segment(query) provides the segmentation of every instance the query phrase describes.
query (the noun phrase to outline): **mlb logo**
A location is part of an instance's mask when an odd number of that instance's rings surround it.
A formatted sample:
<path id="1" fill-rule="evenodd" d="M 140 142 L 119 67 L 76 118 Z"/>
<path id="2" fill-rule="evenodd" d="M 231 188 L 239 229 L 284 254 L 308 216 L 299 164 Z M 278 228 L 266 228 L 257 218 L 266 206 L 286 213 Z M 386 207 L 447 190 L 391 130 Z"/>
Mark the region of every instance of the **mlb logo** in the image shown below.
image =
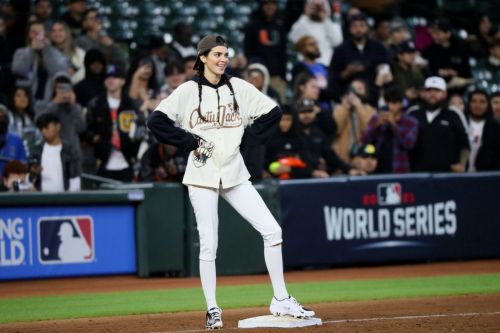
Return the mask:
<path id="1" fill-rule="evenodd" d="M 43 217 L 38 220 L 38 229 L 39 259 L 42 264 L 81 263 L 86 263 L 91 262 L 94 258 L 94 236 L 93 221 L 90 216 L 71 216 L 69 217 Z"/>
<path id="2" fill-rule="evenodd" d="M 384 184 L 379 184 L 377 188 L 378 202 L 379 205 L 394 205 L 401 204 L 402 200 L 402 188 L 400 183 L 382 183 Z"/>

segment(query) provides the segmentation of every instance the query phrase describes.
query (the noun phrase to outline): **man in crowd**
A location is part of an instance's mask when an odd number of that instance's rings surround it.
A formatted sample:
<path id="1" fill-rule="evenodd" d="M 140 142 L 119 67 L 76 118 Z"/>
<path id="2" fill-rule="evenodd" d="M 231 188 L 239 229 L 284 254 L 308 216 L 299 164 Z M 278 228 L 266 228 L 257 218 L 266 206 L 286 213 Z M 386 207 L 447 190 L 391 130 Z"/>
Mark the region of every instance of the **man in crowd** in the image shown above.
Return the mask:
<path id="1" fill-rule="evenodd" d="M 424 86 L 425 91 L 423 95 L 424 104 L 409 110 L 409 114 L 417 119 L 419 123 L 418 136 L 417 143 L 411 154 L 411 170 L 415 172 L 465 172 L 470 150 L 468 136 L 465 123 L 461 118 L 456 110 L 449 108 L 446 102 L 447 91 L 445 79 L 434 76 L 426 79 Z"/>

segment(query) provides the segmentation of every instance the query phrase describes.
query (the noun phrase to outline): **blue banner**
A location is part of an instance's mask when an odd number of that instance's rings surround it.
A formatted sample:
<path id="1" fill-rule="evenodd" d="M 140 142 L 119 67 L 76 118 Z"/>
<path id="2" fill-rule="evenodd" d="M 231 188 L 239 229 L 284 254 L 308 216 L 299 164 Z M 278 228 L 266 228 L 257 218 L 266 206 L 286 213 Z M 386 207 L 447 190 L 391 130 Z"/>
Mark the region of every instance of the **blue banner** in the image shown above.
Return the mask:
<path id="1" fill-rule="evenodd" d="M 0 208 L 0 280 L 15 279 L 106 274 L 132 273 L 136 271 L 135 240 L 134 222 L 135 210 L 133 206 L 117 205 L 113 206 L 36 207 L 6 208 Z"/>
<path id="2" fill-rule="evenodd" d="M 500 257 L 500 173 L 458 174 L 415 174 L 400 176 L 340 177 L 327 180 L 287 181 L 281 183 L 282 207 L 282 223 L 284 243 L 284 262 L 287 267 L 326 266 L 342 263 L 381 263 L 411 261 Z"/>

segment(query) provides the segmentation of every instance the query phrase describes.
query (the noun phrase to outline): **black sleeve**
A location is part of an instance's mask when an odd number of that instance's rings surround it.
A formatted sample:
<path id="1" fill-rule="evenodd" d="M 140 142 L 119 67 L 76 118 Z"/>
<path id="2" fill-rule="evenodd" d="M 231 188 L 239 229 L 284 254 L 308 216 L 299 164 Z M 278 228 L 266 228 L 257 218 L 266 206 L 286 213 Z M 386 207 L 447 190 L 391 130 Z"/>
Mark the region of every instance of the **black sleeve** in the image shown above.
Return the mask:
<path id="1" fill-rule="evenodd" d="M 159 111 L 153 111 L 149 117 L 147 123 L 148 128 L 159 142 L 169 144 L 176 146 L 180 149 L 188 151 L 195 150 L 198 146 L 198 142 L 194 135 L 191 134 L 181 128 L 175 126 L 174 122 L 165 114 Z"/>
<path id="2" fill-rule="evenodd" d="M 267 142 L 277 129 L 279 122 L 282 113 L 280 108 L 277 106 L 266 114 L 261 116 L 255 120 L 251 126 L 247 127 L 245 131 L 244 138 L 245 142 L 250 142 L 255 145 L 259 144 L 263 144 Z"/>

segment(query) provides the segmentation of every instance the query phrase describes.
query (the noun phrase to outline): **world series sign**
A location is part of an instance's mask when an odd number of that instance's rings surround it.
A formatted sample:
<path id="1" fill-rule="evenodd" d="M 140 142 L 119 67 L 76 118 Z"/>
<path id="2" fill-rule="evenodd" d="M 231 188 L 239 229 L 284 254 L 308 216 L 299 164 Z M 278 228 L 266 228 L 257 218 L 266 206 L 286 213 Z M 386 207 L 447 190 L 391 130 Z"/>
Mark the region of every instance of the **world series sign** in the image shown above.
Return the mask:
<path id="1" fill-rule="evenodd" d="M 134 220 L 134 208 L 125 206 L 63 207 L 42 208 L 38 207 L 4 208 L 0 209 L 0 280 L 27 278 L 122 273 L 131 273 L 136 271 Z"/>
<path id="2" fill-rule="evenodd" d="M 282 204 L 282 223 L 284 243 L 284 262 L 289 267 L 332 265 L 338 263 L 378 263 L 414 260 L 488 258 L 500 256 L 500 243 L 497 236 L 500 232 L 500 204 L 500 173 L 491 174 L 457 175 L 442 175 L 419 174 L 397 177 L 392 175 L 386 176 L 335 178 L 325 181 L 288 181 L 281 184 Z"/>

